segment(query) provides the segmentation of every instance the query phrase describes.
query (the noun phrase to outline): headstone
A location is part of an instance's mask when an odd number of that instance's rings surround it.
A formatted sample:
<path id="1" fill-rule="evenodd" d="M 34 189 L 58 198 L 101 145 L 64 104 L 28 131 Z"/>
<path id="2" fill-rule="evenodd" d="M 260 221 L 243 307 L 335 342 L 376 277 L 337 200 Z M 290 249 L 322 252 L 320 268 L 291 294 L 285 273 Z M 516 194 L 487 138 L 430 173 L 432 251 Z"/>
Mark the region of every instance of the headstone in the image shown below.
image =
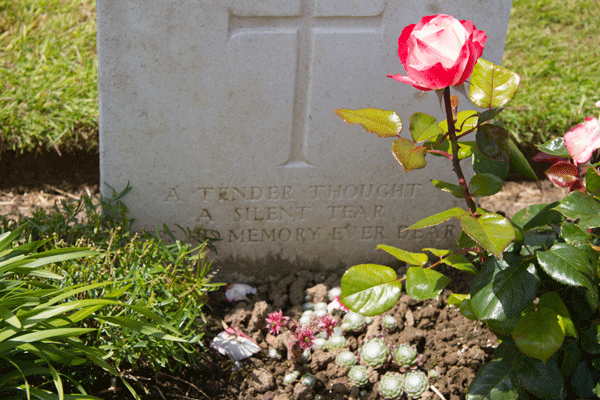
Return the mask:
<path id="1" fill-rule="evenodd" d="M 371 107 L 396 110 L 405 123 L 404 136 L 408 135 L 408 118 L 414 111 L 426 112 L 444 118 L 435 92 L 422 92 L 388 78 L 386 74 L 405 73 L 397 55 L 397 40 L 403 28 L 427 15 L 443 13 L 470 20 L 489 37 L 482 57 L 501 64 L 511 2 L 507 0 L 97 0 L 100 110 L 100 146 L 102 194 L 107 195 L 131 185 L 133 190 L 124 199 L 139 226 L 154 228 L 156 224 L 213 229 L 220 233 L 216 263 L 224 274 L 239 279 L 266 278 L 287 273 L 297 268 L 338 268 L 364 262 L 386 262 L 393 259 L 375 246 L 384 243 L 410 250 L 451 245 L 459 231 L 456 224 L 403 233 L 403 228 L 431 214 L 465 203 L 432 187 L 429 178 L 456 181 L 448 161 L 430 156 L 426 169 L 405 174 L 390 152 L 392 139 L 383 139 L 346 123 L 333 113 L 335 109 Z M 472 108 L 463 97 L 460 110 Z"/>

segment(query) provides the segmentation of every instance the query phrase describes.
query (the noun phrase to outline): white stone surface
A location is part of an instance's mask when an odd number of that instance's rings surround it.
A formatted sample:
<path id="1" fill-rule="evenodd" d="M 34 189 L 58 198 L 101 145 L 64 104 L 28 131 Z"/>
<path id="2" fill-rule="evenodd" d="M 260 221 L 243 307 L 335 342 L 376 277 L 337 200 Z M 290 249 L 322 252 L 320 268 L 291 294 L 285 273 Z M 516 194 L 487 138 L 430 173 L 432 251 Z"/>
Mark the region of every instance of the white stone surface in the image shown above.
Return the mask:
<path id="1" fill-rule="evenodd" d="M 300 267 L 337 268 L 363 262 L 387 262 L 393 259 L 375 248 L 380 242 L 411 250 L 451 245 L 459 230 L 454 226 L 441 226 L 419 231 L 401 232 L 402 228 L 428 215 L 463 203 L 431 186 L 429 178 L 455 181 L 448 161 L 429 156 L 427 169 L 405 174 L 390 152 L 392 139 L 382 139 L 345 123 L 333 113 L 335 109 L 372 107 L 396 110 L 406 124 L 403 136 L 408 137 L 408 116 L 418 110 L 443 118 L 435 92 L 424 93 L 386 77 L 388 73 L 405 73 L 397 57 L 397 41 L 402 29 L 425 15 L 444 13 L 470 20 L 489 37 L 482 57 L 496 63 L 501 63 L 511 0 L 204 0 L 97 0 L 98 28 L 101 181 L 103 195 L 112 193 L 105 183 L 120 192 L 129 182 L 134 190 L 124 199 L 139 223 L 152 229 L 159 223 L 188 227 L 201 226 L 219 231 L 223 240 L 219 242 L 217 263 L 225 274 L 248 278 L 283 274 Z M 461 98 L 465 110 L 468 100 Z"/>

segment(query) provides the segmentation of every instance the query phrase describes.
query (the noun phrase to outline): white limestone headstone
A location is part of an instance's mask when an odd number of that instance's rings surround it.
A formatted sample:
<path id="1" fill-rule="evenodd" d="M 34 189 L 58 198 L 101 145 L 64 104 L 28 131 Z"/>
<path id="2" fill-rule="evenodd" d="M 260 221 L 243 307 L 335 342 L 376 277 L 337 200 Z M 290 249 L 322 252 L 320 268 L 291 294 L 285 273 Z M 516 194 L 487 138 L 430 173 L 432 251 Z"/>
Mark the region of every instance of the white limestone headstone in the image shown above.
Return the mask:
<path id="1" fill-rule="evenodd" d="M 426 169 L 405 174 L 390 152 L 392 139 L 381 139 L 357 126 L 349 126 L 333 113 L 335 109 L 371 107 L 396 110 L 405 123 L 404 136 L 408 135 L 408 117 L 416 110 L 444 118 L 435 92 L 421 93 L 411 86 L 392 81 L 386 74 L 405 73 L 397 56 L 397 40 L 403 28 L 427 15 L 443 13 L 470 20 L 489 36 L 482 58 L 501 63 L 511 3 L 504 0 L 97 0 L 100 110 L 100 157 L 102 194 L 112 193 L 105 183 L 120 192 L 130 182 L 133 191 L 124 199 L 139 224 L 151 228 L 160 223 L 190 227 L 200 226 L 220 231 L 217 262 L 223 273 L 240 279 L 284 274 L 300 267 L 337 268 L 363 262 L 390 261 L 391 257 L 374 248 L 382 242 L 409 250 L 452 245 L 458 232 L 457 225 L 444 225 L 418 231 L 402 232 L 403 228 L 430 214 L 465 204 L 430 185 L 429 178 L 456 181 L 447 160 L 429 156 Z M 460 110 L 470 109 L 465 98 Z"/>

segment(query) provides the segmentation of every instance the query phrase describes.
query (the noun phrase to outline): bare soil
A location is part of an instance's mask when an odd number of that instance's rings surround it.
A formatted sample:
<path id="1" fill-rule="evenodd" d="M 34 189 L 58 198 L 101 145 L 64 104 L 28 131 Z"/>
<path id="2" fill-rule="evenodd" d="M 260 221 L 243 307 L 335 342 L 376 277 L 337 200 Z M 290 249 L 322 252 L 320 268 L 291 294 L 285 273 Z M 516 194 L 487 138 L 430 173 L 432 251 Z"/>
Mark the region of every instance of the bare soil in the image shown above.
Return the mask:
<path id="1" fill-rule="evenodd" d="M 337 366 L 334 360 L 337 352 L 314 351 L 308 370 L 318 378 L 313 389 L 298 383 L 287 385 L 283 383 L 283 376 L 298 367 L 285 358 L 286 335 L 271 336 L 265 328 L 265 319 L 268 313 L 281 309 L 285 315 L 299 319 L 307 293 L 314 302 L 326 300 L 328 290 L 340 285 L 341 274 L 326 275 L 302 270 L 258 287 L 258 292 L 247 301 L 232 303 L 226 302 L 223 290 L 211 294 L 205 311 L 209 317 L 205 351 L 199 351 L 200 367 L 174 373 L 149 371 L 140 366 L 124 372 L 144 399 L 240 399 L 257 400 L 314 399 L 317 395 L 324 399 L 377 399 L 378 378 L 388 370 L 395 370 L 392 366 L 370 371 L 369 382 L 361 398 L 359 388 L 349 382 L 346 376 L 347 368 Z M 440 270 L 454 279 L 438 300 L 416 301 L 403 294 L 397 304 L 387 314 L 393 315 L 399 323 L 399 329 L 392 332 L 382 331 L 381 316 L 376 316 L 364 332 L 347 335 L 350 350 L 355 351 L 367 336 L 383 334 L 390 345 L 403 343 L 414 344 L 424 357 L 423 371 L 435 370 L 440 377 L 433 384 L 446 399 L 456 400 L 464 398 L 465 391 L 482 364 L 489 360 L 498 343 L 494 335 L 481 323 L 465 319 L 456 308 L 446 306 L 449 292 L 467 293 L 469 285 L 468 278 L 451 270 Z M 81 154 L 59 157 L 55 155 L 15 157 L 4 155 L 1 163 L 0 212 L 6 216 L 30 215 L 36 208 L 51 209 L 56 201 L 79 198 L 83 193 L 97 194 L 99 181 L 97 156 Z M 480 200 L 480 206 L 494 212 L 501 212 L 510 217 L 525 205 L 560 200 L 566 193 L 564 189 L 556 188 L 546 180 L 539 184 L 528 182 L 507 182 L 502 192 Z M 261 352 L 243 362 L 241 368 L 236 369 L 233 361 L 208 348 L 211 339 L 223 330 L 223 323 L 240 328 L 260 344 Z M 94 394 L 107 399 L 127 398 L 125 389 L 108 377 L 98 381 Z M 280 350 L 284 356 L 280 362 L 267 357 L 268 347 Z M 440 398 L 429 390 L 422 398 Z"/>

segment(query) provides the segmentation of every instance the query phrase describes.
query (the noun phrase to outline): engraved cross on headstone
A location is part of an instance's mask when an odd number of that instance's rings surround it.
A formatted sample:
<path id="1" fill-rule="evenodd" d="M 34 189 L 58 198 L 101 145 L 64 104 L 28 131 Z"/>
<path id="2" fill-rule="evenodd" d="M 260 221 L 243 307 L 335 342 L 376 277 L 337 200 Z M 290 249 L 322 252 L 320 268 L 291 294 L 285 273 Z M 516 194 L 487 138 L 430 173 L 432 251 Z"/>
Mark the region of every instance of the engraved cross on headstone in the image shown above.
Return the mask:
<path id="1" fill-rule="evenodd" d="M 307 157 L 307 143 L 308 139 L 312 68 L 314 53 L 314 38 L 319 33 L 335 32 L 340 34 L 349 33 L 366 33 L 370 34 L 383 32 L 382 21 L 383 9 L 376 15 L 363 16 L 343 15 L 330 16 L 326 15 L 316 15 L 314 2 L 319 0 L 301 0 L 298 15 L 284 16 L 238 16 L 230 11 L 228 41 L 234 39 L 236 35 L 247 32 L 254 33 L 295 33 L 297 37 L 297 62 L 296 66 L 291 134 L 291 143 L 288 159 L 282 166 L 287 167 L 305 167 L 312 166 Z"/>

